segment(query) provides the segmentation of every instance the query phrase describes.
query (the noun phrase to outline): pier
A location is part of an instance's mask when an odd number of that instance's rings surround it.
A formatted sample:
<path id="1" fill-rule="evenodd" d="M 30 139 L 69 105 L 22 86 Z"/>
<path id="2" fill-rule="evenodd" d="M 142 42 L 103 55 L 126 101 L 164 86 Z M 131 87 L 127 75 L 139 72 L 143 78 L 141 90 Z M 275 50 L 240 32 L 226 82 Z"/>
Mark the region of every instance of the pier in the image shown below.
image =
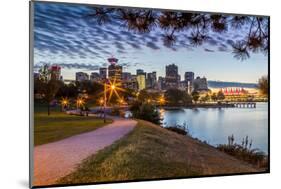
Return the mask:
<path id="1" fill-rule="evenodd" d="M 242 108 L 256 108 L 256 102 L 234 102 L 236 103 L 231 103 L 235 106 L 233 107 Z"/>

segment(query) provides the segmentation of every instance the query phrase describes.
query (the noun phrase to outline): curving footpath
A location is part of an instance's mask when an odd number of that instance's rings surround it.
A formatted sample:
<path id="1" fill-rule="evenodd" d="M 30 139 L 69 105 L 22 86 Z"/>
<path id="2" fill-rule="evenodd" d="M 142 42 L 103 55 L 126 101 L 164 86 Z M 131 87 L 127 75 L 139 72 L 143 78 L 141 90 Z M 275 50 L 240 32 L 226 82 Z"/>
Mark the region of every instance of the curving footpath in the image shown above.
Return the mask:
<path id="1" fill-rule="evenodd" d="M 94 154 L 98 151 L 110 145 L 130 132 L 136 126 L 137 122 L 133 120 L 128 119 L 114 118 L 113 123 L 107 125 L 93 131 L 73 136 L 59 141 L 38 146 L 34 148 L 34 177 L 33 185 L 38 186 L 55 184 L 56 180 L 70 173 L 75 170 L 76 166 L 82 161 L 89 156 Z"/>

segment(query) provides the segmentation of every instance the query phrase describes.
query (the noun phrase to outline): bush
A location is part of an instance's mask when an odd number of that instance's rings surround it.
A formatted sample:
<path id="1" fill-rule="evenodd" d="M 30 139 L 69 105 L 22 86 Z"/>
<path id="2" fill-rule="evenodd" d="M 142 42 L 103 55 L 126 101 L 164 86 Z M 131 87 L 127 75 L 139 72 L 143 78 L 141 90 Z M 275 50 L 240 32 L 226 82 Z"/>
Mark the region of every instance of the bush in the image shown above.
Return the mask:
<path id="1" fill-rule="evenodd" d="M 156 124 L 160 124 L 160 114 L 157 109 L 156 106 L 146 103 L 140 102 L 136 102 L 131 106 L 130 110 L 132 113 L 132 115 L 134 118 L 141 119 L 148 121 L 149 121 Z"/>
<path id="2" fill-rule="evenodd" d="M 252 143 L 252 141 L 249 142 L 248 137 L 247 135 L 245 139 L 243 138 L 242 144 L 238 144 L 234 142 L 234 137 L 233 135 L 228 137 L 228 144 L 221 144 L 217 146 L 217 149 L 235 157 L 238 159 L 245 161 L 259 168 L 268 168 L 268 157 L 263 152 L 258 150 L 259 149 L 251 149 Z"/>

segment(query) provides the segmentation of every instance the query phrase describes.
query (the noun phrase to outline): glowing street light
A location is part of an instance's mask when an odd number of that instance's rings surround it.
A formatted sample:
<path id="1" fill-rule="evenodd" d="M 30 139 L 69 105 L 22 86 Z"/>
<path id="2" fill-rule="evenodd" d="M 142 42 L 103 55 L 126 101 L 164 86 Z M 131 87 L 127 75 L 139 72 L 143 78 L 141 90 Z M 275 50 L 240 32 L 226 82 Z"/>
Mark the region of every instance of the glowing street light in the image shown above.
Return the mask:
<path id="1" fill-rule="evenodd" d="M 120 106 L 124 104 L 125 102 L 123 98 L 120 98 L 118 101 L 120 105 Z"/>
<path id="2" fill-rule="evenodd" d="M 116 86 L 113 84 L 110 86 L 111 90 L 115 90 Z"/>
<path id="3" fill-rule="evenodd" d="M 62 98 L 61 102 L 60 100 L 62 111 L 63 111 L 65 107 L 69 104 L 69 100 L 66 98 Z"/>
<path id="4" fill-rule="evenodd" d="M 79 109 L 79 107 L 80 107 L 85 103 L 83 99 L 82 98 L 78 98 L 76 101 L 77 109 Z"/>
<path id="5" fill-rule="evenodd" d="M 164 96 L 161 96 L 159 99 L 159 103 L 160 105 L 164 105 L 166 101 L 165 100 Z"/>
<path id="6" fill-rule="evenodd" d="M 125 91 L 124 89 L 119 86 L 121 86 L 121 82 L 118 82 L 114 79 L 113 81 L 109 80 L 105 80 L 104 82 L 103 101 L 100 101 L 100 105 L 101 104 L 103 103 L 104 109 L 104 122 L 106 122 L 106 106 L 108 100 L 109 102 L 111 98 L 114 93 L 120 101 L 121 98 L 118 92 L 119 91 Z M 109 95 L 107 99 L 107 96 L 107 92 L 109 92 Z"/>
<path id="7" fill-rule="evenodd" d="M 104 99 L 100 98 L 102 99 L 99 99 L 99 103 L 101 107 L 104 103 Z"/>

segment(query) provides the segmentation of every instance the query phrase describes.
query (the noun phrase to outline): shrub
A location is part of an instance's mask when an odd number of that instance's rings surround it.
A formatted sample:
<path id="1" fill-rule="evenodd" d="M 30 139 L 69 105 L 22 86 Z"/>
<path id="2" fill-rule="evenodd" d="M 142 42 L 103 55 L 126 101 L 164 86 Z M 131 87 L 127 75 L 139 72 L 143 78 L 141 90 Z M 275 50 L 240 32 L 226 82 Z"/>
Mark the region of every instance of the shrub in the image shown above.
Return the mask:
<path id="1" fill-rule="evenodd" d="M 160 124 L 160 114 L 157 109 L 156 106 L 146 103 L 140 102 L 136 102 L 131 106 L 130 111 L 131 111 L 134 118 L 146 120 L 156 124 Z"/>
<path id="2" fill-rule="evenodd" d="M 183 125 L 176 124 L 176 125 L 164 127 L 169 130 L 177 133 L 183 135 L 187 135 L 191 136 L 187 125 L 185 121 L 183 124 Z"/>
<path id="3" fill-rule="evenodd" d="M 234 137 L 233 135 L 228 137 L 228 144 L 221 144 L 217 146 L 217 149 L 235 157 L 238 159 L 245 161 L 259 168 L 267 168 L 268 164 L 268 156 L 258 149 L 251 149 L 252 143 L 252 139 L 249 143 L 248 135 L 244 140 L 244 137 L 241 144 L 238 144 L 234 142 Z"/>

